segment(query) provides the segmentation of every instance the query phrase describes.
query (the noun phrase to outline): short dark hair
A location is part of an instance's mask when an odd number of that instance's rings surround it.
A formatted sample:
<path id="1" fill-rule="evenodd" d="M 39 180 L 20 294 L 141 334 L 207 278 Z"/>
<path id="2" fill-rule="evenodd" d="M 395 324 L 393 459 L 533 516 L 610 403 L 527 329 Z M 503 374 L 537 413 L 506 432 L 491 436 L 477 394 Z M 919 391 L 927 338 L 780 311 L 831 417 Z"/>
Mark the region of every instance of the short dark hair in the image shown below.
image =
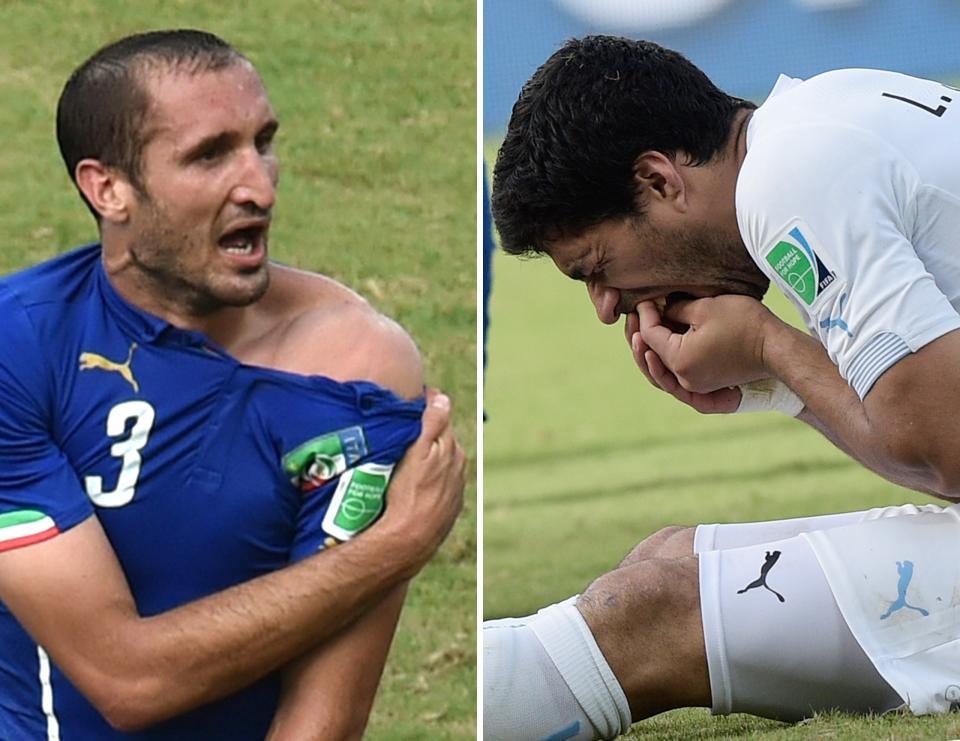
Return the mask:
<path id="1" fill-rule="evenodd" d="M 672 156 L 681 151 L 690 157 L 693 164 L 704 164 L 722 149 L 738 109 L 756 107 L 751 103 L 728 95 L 715 86 L 706 75 L 682 55 L 649 42 L 606 36 L 592 36 L 570 40 L 541 66 L 523 88 L 517 100 L 494 169 L 492 209 L 504 251 L 514 254 L 536 254 L 546 251 L 545 243 L 561 236 L 573 236 L 607 219 L 639 214 L 634 176 L 634 162 L 643 152 L 653 150 Z"/>
<path id="2" fill-rule="evenodd" d="M 141 188 L 141 153 L 147 142 L 143 126 L 150 104 L 149 95 L 143 83 L 144 72 L 160 66 L 192 74 L 226 68 L 246 58 L 226 42 L 211 33 L 189 29 L 154 31 L 128 36 L 103 47 L 73 72 L 62 91 L 57 108 L 57 138 L 66 169 L 74 183 L 77 163 L 86 158 L 95 159 L 124 173 L 136 187 Z M 82 196 L 95 217 L 100 217 L 81 191 Z"/>

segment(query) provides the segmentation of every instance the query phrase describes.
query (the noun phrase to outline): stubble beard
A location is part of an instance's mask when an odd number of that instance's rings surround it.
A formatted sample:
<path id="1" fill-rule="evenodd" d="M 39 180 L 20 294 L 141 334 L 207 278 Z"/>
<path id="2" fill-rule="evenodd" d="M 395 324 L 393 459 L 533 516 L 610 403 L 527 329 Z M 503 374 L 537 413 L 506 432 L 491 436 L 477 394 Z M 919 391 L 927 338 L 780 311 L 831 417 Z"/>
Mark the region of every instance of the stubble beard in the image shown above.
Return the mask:
<path id="1" fill-rule="evenodd" d="M 155 299 L 179 313 L 186 313 L 193 316 L 205 316 L 227 307 L 243 307 L 251 305 L 263 297 L 269 286 L 269 272 L 266 261 L 255 270 L 245 274 L 227 273 L 227 267 L 219 274 L 210 269 L 207 263 L 194 267 L 187 258 L 189 254 L 210 249 L 205 245 L 194 244 L 190 237 L 163 226 L 170 222 L 152 202 L 150 206 L 150 223 L 129 252 L 146 291 Z"/>
<path id="2" fill-rule="evenodd" d="M 769 286 L 769 280 L 757 266 L 740 240 L 723 234 L 717 230 L 703 227 L 696 227 L 668 235 L 660 232 L 669 248 L 662 251 L 668 256 L 661 261 L 661 266 L 678 274 L 690 275 L 689 284 L 709 286 L 721 293 L 747 295 L 761 301 Z"/>

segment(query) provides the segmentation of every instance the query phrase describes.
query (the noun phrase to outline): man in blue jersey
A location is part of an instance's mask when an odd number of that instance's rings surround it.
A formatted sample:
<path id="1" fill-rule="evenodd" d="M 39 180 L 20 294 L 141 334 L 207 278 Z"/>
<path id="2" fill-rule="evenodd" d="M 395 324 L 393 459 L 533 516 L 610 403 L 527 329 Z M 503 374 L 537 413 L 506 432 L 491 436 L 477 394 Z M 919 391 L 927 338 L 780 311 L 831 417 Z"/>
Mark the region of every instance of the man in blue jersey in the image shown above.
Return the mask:
<path id="1" fill-rule="evenodd" d="M 57 133 L 68 172 L 97 220 L 102 241 L 0 281 L 0 299 L 5 319 L 0 351 L 0 683 L 0 738 L 102 738 L 138 736 L 153 738 L 337 738 L 361 735 L 409 581 L 445 538 L 462 504 L 464 455 L 451 430 L 449 399 L 435 391 L 423 403 L 420 360 L 410 337 L 347 288 L 326 278 L 269 263 L 268 236 L 279 170 L 271 142 L 279 124 L 254 67 L 226 42 L 200 31 L 170 31 L 131 36 L 99 51 L 70 77 L 58 105 Z M 385 487 L 401 458 L 385 508 Z"/>

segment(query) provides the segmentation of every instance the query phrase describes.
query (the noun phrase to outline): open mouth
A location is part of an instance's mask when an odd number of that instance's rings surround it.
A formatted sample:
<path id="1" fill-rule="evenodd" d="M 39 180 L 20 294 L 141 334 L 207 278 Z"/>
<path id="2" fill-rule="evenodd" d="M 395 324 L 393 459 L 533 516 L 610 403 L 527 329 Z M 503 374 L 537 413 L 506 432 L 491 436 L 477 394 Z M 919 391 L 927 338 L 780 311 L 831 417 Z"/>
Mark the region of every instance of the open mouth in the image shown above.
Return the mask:
<path id="1" fill-rule="evenodd" d="M 257 252 L 262 245 L 265 232 L 264 227 L 250 227 L 229 232 L 219 239 L 218 243 L 223 250 L 229 254 L 239 256 L 249 256 Z"/>

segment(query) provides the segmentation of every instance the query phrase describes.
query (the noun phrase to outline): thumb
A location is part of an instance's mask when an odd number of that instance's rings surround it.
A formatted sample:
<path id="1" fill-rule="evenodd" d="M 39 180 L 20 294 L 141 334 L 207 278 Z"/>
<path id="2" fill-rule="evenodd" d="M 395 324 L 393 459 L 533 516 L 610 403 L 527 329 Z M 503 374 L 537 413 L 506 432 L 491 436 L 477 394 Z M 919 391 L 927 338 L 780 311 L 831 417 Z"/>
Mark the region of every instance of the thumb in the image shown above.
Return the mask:
<path id="1" fill-rule="evenodd" d="M 436 390 L 429 390 L 427 394 L 427 403 L 422 416 L 422 427 L 420 436 L 415 444 L 422 448 L 425 455 L 429 448 L 440 436 L 450 423 L 451 405 L 449 397 Z"/>

